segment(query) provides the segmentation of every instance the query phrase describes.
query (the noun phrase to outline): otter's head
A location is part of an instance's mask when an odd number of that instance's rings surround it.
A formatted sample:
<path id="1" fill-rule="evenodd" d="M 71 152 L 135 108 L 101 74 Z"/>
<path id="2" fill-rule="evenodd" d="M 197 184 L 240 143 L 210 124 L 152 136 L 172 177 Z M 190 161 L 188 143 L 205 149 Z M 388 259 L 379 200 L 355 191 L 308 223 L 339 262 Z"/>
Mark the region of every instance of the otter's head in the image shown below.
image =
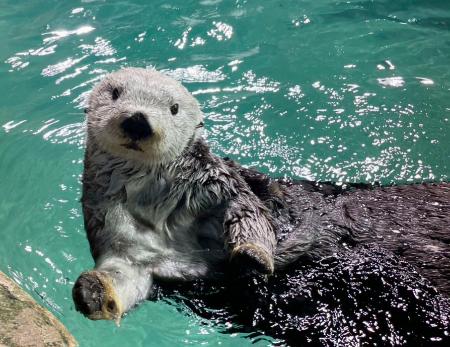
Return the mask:
<path id="1" fill-rule="evenodd" d="M 126 68 L 108 75 L 95 87 L 90 96 L 87 111 L 88 141 L 93 141 L 104 150 L 114 155 L 146 165 L 152 165 L 170 162 L 180 155 L 187 146 L 199 136 L 203 122 L 203 115 L 195 98 L 177 81 L 156 71 L 138 68 Z"/>

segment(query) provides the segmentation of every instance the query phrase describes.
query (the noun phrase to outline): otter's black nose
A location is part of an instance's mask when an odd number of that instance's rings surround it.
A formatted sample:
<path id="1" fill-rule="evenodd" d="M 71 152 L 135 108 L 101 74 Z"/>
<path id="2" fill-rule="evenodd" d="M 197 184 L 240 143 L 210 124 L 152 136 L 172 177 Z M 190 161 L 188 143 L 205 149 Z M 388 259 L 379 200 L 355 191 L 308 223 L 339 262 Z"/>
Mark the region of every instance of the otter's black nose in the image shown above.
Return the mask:
<path id="1" fill-rule="evenodd" d="M 129 137 L 132 141 L 142 140 L 150 137 L 153 132 L 144 114 L 139 112 L 133 114 L 130 118 L 128 118 L 121 123 L 121 127 L 125 135 Z"/>

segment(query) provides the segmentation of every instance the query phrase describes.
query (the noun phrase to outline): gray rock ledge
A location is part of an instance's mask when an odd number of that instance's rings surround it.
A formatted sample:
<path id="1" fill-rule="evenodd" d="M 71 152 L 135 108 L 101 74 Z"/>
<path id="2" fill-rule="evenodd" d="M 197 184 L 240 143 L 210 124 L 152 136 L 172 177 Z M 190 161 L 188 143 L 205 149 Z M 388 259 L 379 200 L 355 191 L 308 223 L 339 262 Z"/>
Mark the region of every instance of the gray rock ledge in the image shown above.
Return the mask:
<path id="1" fill-rule="evenodd" d="M 78 346 L 77 342 L 62 323 L 51 313 L 36 303 L 33 298 L 29 295 L 3 273 L 0 270 L 0 347 L 4 346 L 13 347 L 18 346 L 22 347 L 27 346 Z"/>

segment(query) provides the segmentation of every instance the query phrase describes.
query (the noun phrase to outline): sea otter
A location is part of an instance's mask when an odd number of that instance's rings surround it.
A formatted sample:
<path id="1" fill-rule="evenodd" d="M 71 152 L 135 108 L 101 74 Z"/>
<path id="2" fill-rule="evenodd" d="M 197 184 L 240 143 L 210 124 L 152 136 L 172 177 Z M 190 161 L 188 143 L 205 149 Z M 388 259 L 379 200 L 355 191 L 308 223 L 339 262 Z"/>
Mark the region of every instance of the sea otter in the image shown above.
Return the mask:
<path id="1" fill-rule="evenodd" d="M 240 274 L 246 270 L 267 274 L 280 271 L 302 258 L 320 259 L 344 248 L 376 242 L 379 246 L 409 261 L 443 293 L 450 294 L 450 184 L 444 183 L 381 187 L 355 184 L 342 188 L 330 183 L 275 179 L 252 169 L 245 168 L 230 160 L 213 156 L 202 136 L 203 117 L 196 100 L 180 83 L 154 70 L 127 68 L 107 75 L 91 92 L 87 109 L 87 138 L 84 164 L 82 205 L 86 230 L 96 269 L 81 274 L 73 287 L 73 297 L 77 309 L 92 319 L 118 319 L 133 306 L 151 295 L 153 282 L 190 281 L 201 278 L 218 278 L 230 268 Z"/>
<path id="2" fill-rule="evenodd" d="M 87 113 L 87 139 L 84 165 L 82 202 L 87 234 L 96 265 L 95 270 L 82 274 L 76 283 L 73 293 L 77 308 L 93 319 L 116 319 L 150 293 L 153 280 L 190 280 L 214 276 L 230 258 L 237 268 L 250 269 L 269 274 L 273 272 L 273 259 L 276 241 L 268 209 L 256 196 L 242 177 L 223 160 L 213 155 L 202 138 L 203 116 L 196 100 L 180 83 L 156 71 L 128 68 L 108 75 L 91 93 Z"/>

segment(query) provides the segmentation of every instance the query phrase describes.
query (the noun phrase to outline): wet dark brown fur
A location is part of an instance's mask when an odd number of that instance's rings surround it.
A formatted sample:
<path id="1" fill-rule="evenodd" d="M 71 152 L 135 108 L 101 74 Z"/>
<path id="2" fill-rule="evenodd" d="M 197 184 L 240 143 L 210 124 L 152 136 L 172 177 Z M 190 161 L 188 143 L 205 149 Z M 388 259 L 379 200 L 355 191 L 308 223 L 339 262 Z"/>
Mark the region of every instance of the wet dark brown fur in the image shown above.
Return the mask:
<path id="1" fill-rule="evenodd" d="M 272 212 L 278 239 L 278 246 L 276 254 L 276 267 L 281 268 L 291 263 L 301 254 L 313 257 L 319 257 L 331 253 L 341 247 L 346 246 L 374 243 L 409 262 L 442 293 L 450 296 L 450 183 L 434 183 L 412 184 L 385 187 L 360 184 L 348 185 L 344 188 L 332 184 L 307 181 L 294 181 L 273 179 L 256 171 L 240 167 L 231 161 L 227 162 L 244 177 L 254 193 L 260 197 Z"/>

